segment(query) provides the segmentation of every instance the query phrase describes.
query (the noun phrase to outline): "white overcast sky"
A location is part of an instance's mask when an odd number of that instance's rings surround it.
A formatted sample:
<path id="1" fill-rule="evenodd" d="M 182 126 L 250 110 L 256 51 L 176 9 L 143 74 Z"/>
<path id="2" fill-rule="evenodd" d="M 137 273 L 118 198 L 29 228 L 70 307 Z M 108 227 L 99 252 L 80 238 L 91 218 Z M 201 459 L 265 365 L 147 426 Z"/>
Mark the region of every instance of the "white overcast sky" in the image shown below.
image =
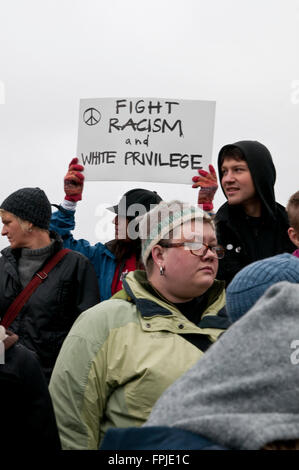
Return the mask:
<path id="1" fill-rule="evenodd" d="M 285 205 L 288 197 L 298 189 L 299 157 L 299 0 L 25 0 L 0 0 L 0 91 L 5 86 L 5 104 L 0 104 L 0 202 L 13 191 L 22 187 L 39 186 L 45 190 L 51 202 L 58 203 L 64 198 L 62 182 L 69 161 L 76 154 L 79 98 L 112 97 L 149 97 L 215 100 L 217 104 L 213 151 L 214 165 L 221 145 L 244 139 L 260 140 L 271 151 L 277 171 L 276 199 Z M 196 202 L 196 191 L 185 185 L 160 184 L 136 182 L 87 182 L 84 191 L 84 198 L 77 210 L 78 226 L 74 236 L 87 238 L 93 243 L 100 239 L 106 240 L 114 235 L 107 217 L 103 216 L 102 208 L 117 201 L 125 191 L 134 187 L 156 188 L 164 199 L 178 198 L 192 202 Z M 225 200 L 220 190 L 216 200 L 216 209 Z M 7 245 L 7 241 L 1 237 L 0 249 Z"/>

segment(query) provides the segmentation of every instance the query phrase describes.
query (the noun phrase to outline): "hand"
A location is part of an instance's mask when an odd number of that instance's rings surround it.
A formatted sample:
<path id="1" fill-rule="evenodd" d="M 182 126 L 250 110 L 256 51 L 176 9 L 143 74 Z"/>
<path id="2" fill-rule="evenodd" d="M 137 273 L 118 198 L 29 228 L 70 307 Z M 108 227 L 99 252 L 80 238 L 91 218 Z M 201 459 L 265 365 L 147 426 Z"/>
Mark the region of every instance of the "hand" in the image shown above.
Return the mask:
<path id="1" fill-rule="evenodd" d="M 68 171 L 64 179 L 64 183 L 65 199 L 71 201 L 76 202 L 82 199 L 82 194 L 84 182 L 84 177 L 83 173 L 84 167 L 78 164 L 78 158 L 73 158 L 69 165 Z"/>
<path id="2" fill-rule="evenodd" d="M 200 190 L 198 194 L 198 204 L 203 205 L 203 211 L 213 211 L 213 200 L 216 192 L 218 188 L 217 176 L 214 167 L 211 165 L 209 165 L 209 172 L 202 170 L 198 170 L 199 176 L 194 176 L 192 179 L 193 183 L 192 188 L 196 188 L 200 187 Z"/>

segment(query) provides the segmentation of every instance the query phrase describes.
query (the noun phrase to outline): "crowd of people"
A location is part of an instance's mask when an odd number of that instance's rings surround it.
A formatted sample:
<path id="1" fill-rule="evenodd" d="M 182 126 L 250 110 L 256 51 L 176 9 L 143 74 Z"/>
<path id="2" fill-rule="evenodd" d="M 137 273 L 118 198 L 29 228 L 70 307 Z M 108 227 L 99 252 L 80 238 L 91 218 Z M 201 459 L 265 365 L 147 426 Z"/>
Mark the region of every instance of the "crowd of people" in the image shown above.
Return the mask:
<path id="1" fill-rule="evenodd" d="M 218 155 L 218 177 L 212 165 L 193 178 L 193 187 L 198 189 L 197 204 L 191 205 L 178 200 L 167 202 L 155 192 L 139 188 L 128 191 L 115 206 L 108 208 L 114 212 L 115 239 L 105 243 L 90 244 L 87 240 L 74 238 L 76 208 L 83 195 L 84 169 L 76 158 L 71 161 L 64 182 L 65 199 L 53 214 L 46 193 L 41 188 L 22 188 L 9 195 L 1 204 L 2 235 L 7 237 L 10 246 L 1 251 L 0 265 L 0 385 L 5 401 L 5 421 L 19 424 L 13 443 L 22 450 L 33 436 L 40 448 L 52 450 L 199 449 L 297 449 L 299 441 L 299 429 L 297 397 L 299 379 L 297 362 L 291 360 L 293 346 L 299 338 L 297 316 L 299 301 L 299 190 L 290 196 L 286 209 L 276 201 L 274 190 L 276 171 L 270 152 L 263 144 L 255 141 L 242 141 L 223 146 Z M 227 202 L 214 213 L 213 201 L 219 181 Z M 5 433 L 4 444 L 11 447 L 10 433 Z"/>

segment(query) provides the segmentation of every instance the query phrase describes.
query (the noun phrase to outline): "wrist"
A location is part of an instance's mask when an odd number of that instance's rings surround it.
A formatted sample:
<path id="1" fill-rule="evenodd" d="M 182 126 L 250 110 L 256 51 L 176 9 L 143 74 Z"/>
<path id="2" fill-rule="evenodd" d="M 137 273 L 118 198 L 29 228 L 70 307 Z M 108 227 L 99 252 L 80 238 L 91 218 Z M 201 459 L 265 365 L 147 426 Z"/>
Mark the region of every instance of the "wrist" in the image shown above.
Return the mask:
<path id="1" fill-rule="evenodd" d="M 213 210 L 213 203 L 211 202 L 206 202 L 208 203 L 203 203 L 202 206 L 204 211 L 209 212 Z"/>
<path id="2" fill-rule="evenodd" d="M 206 212 L 209 212 L 213 210 L 213 203 L 210 201 L 198 201 L 198 205 L 200 209 Z"/>
<path id="3" fill-rule="evenodd" d="M 77 202 L 75 201 L 70 200 L 65 198 L 62 203 L 61 205 L 64 209 L 74 211 L 76 210 Z"/>

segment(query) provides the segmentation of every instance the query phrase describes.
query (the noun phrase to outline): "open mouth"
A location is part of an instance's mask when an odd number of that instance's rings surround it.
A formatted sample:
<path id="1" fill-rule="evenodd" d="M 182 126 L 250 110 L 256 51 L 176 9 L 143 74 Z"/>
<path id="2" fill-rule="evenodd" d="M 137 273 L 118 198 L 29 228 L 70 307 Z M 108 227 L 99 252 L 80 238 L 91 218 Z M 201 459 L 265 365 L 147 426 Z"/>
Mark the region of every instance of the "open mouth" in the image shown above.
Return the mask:
<path id="1" fill-rule="evenodd" d="M 239 188 L 231 187 L 232 188 L 227 188 L 225 189 L 226 195 L 231 195 L 236 194 L 239 190 Z"/>

